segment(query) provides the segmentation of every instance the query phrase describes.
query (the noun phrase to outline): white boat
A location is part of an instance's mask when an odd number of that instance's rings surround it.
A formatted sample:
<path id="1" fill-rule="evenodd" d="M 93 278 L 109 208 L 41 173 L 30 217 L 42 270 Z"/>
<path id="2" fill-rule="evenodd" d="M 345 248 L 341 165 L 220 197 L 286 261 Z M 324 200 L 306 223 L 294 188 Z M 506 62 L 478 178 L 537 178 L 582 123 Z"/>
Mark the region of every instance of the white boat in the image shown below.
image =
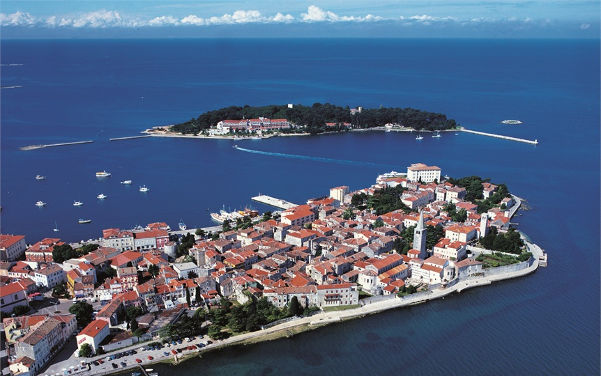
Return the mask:
<path id="1" fill-rule="evenodd" d="M 431 136 L 434 138 L 440 138 L 441 136 L 439 132 L 438 131 L 433 135 Z"/>
<path id="2" fill-rule="evenodd" d="M 502 124 L 513 125 L 518 125 L 523 123 L 522 121 L 518 120 L 505 120 L 501 121 Z"/>
<path id="3" fill-rule="evenodd" d="M 422 140 L 423 138 L 424 137 L 420 134 L 418 134 L 418 137 L 417 135 L 416 140 Z"/>
<path id="4" fill-rule="evenodd" d="M 210 215 L 213 220 L 219 223 L 223 223 L 225 219 L 223 216 L 217 213 L 211 213 Z"/>
<path id="5" fill-rule="evenodd" d="M 111 173 L 107 172 L 108 171 L 102 170 L 104 171 L 96 172 L 96 177 L 107 177 L 111 176 Z"/>
<path id="6" fill-rule="evenodd" d="M 38 201 L 34 204 L 38 207 L 42 207 L 46 206 L 46 203 L 40 200 L 41 201 Z"/>
<path id="7" fill-rule="evenodd" d="M 151 189 L 147 188 L 144 184 L 143 186 L 140 186 L 139 189 L 140 192 L 147 192 Z"/>
<path id="8" fill-rule="evenodd" d="M 107 196 L 102 193 L 98 195 L 97 194 L 97 198 L 102 200 L 108 197 L 109 196 Z"/>
<path id="9" fill-rule="evenodd" d="M 39 181 L 41 180 L 45 180 L 46 178 L 45 176 L 41 175 L 40 176 L 39 174 L 35 176 L 35 179 Z"/>
<path id="10" fill-rule="evenodd" d="M 81 219 L 81 217 L 78 221 L 79 224 L 87 224 L 92 222 L 92 220 L 90 219 Z"/>
<path id="11" fill-rule="evenodd" d="M 60 231 L 57 225 L 56 220 L 55 222 L 55 227 L 53 229 L 54 232 L 58 232 Z"/>
<path id="12" fill-rule="evenodd" d="M 83 205 L 83 202 L 79 201 L 74 201 L 73 206 L 74 206 L 78 207 Z"/>
<path id="13" fill-rule="evenodd" d="M 131 185 L 132 184 L 132 180 L 123 180 L 125 181 L 121 181 L 121 184 L 127 185 Z"/>
<path id="14" fill-rule="evenodd" d="M 181 231 L 183 231 L 187 230 L 187 225 L 183 222 L 184 221 L 180 219 L 180 223 L 179 221 L 178 226 Z"/>

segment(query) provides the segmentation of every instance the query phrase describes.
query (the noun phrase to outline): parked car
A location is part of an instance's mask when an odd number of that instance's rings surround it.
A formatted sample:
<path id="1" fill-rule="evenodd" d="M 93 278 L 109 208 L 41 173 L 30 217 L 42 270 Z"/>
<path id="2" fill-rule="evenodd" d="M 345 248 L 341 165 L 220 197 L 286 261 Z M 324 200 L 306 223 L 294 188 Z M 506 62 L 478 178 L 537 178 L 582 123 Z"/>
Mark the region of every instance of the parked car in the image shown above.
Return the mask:
<path id="1" fill-rule="evenodd" d="M 115 369 L 118 368 L 118 365 L 114 363 L 112 363 L 112 367 Z"/>
<path id="2" fill-rule="evenodd" d="M 147 360 L 153 360 L 154 358 L 153 357 L 149 355 L 147 358 L 149 359 Z"/>
<path id="3" fill-rule="evenodd" d="M 169 353 L 167 352 L 163 352 L 164 356 L 169 356 Z"/>
<path id="4" fill-rule="evenodd" d="M 141 360 L 137 358 L 135 359 L 137 363 L 142 363 L 142 360 Z"/>
<path id="5" fill-rule="evenodd" d="M 122 367 L 126 367 L 127 363 L 124 361 L 122 362 L 121 363 Z"/>

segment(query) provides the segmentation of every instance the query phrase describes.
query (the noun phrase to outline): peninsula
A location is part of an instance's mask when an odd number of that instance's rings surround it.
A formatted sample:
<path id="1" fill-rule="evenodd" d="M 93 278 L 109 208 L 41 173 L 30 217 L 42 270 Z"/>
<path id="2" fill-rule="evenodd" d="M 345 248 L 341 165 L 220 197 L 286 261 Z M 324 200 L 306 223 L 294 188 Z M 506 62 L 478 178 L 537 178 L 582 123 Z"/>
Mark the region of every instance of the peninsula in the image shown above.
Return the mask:
<path id="1" fill-rule="evenodd" d="M 311 107 L 297 104 L 273 105 L 255 107 L 247 105 L 243 107 L 232 106 L 203 113 L 197 118 L 178 124 L 148 129 L 145 133 L 157 135 L 180 135 L 223 138 L 244 137 L 270 137 L 276 135 L 307 135 L 331 132 L 340 132 L 350 130 L 363 130 L 383 127 L 410 130 L 436 131 L 454 129 L 458 127 L 454 119 L 447 119 L 446 115 L 409 108 L 389 108 L 383 107 L 372 109 L 359 107 L 355 108 L 343 107 L 330 104 L 315 103 Z"/>
<path id="2" fill-rule="evenodd" d="M 210 230 L 173 231 L 164 221 L 129 230 L 114 228 L 103 229 L 101 238 L 84 244 L 67 244 L 56 238 L 46 238 L 27 246 L 23 235 L 0 235 L 0 248 L 5 274 L 2 289 L 3 324 L 11 356 L 10 367 L 16 375 L 20 372 L 55 374 L 101 375 L 162 361 L 177 363 L 200 352 L 286 336 L 336 322 L 421 303 L 505 279 L 523 276 L 546 264 L 546 254 L 510 222 L 522 204 L 522 199 L 510 193 L 507 187 L 476 176 L 457 179 L 443 177 L 440 167 L 418 163 L 408 166 L 406 174 L 393 171 L 377 177 L 373 185 L 352 192 L 348 186 L 332 187 L 328 196 L 310 199 L 301 205 L 291 204 L 282 212 L 225 220 L 221 226 Z M 69 341 L 75 341 L 78 350 L 59 361 L 52 361 Z"/>

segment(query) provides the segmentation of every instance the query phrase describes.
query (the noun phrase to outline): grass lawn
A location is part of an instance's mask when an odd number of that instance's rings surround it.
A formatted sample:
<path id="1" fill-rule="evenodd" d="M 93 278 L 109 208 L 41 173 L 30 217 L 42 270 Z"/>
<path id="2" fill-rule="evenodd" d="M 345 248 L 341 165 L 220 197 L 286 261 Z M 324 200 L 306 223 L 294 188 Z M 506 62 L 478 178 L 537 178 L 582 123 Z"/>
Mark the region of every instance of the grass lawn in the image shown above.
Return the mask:
<path id="1" fill-rule="evenodd" d="M 490 255 L 483 255 L 478 256 L 476 260 L 483 262 L 483 267 L 486 268 L 503 266 L 518 263 L 519 261 L 517 257 L 510 256 L 504 254 L 494 253 Z"/>
<path id="2" fill-rule="evenodd" d="M 336 311 L 340 311 L 344 310 L 357 308 L 361 306 L 360 304 L 355 304 L 357 305 L 347 305 L 339 306 L 327 307 L 323 308 L 323 311 L 326 312 Z"/>

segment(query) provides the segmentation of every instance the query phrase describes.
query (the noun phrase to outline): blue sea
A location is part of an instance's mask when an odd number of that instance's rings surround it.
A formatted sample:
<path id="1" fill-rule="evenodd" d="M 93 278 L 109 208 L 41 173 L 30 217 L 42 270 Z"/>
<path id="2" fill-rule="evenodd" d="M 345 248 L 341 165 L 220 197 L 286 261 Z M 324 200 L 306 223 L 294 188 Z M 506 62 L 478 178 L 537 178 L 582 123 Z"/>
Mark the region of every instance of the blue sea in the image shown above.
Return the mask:
<path id="1" fill-rule="evenodd" d="M 327 195 L 329 187 L 346 184 L 355 189 L 371 185 L 378 174 L 392 170 L 404 171 L 411 162 L 436 163 L 448 176 L 480 175 L 508 185 L 512 192 L 527 199 L 531 209 L 516 218 L 520 228 L 549 253 L 549 267 L 527 277 L 469 291 L 439 301 L 334 325 L 287 339 L 211 353 L 178 367 L 154 365 L 161 375 L 392 374 L 439 375 L 599 375 L 599 275 L 600 111 L 599 40 L 396 40 L 392 39 L 290 40 L 183 39 L 179 40 L 3 40 L 1 46 L 1 86 L 23 86 L 1 90 L 1 232 L 25 234 L 29 243 L 51 235 L 70 241 L 99 237 L 104 227 L 126 228 L 161 220 L 175 228 L 180 218 L 191 227 L 211 224 L 209 213 L 223 207 L 269 209 L 249 199 L 261 192 L 299 203 L 311 197 Z M 239 146 L 256 152 L 237 151 L 232 141 L 151 138 L 113 142 L 109 138 L 135 135 L 145 128 L 188 120 L 204 111 L 231 105 L 310 104 L 317 102 L 366 107 L 391 106 L 412 107 L 446 114 L 467 128 L 539 140 L 537 146 L 468 134 L 444 133 L 439 140 L 426 135 L 419 143 L 412 134 L 373 132 L 237 141 Z M 25 151 L 20 146 L 92 139 L 93 144 Z M 113 176 L 99 181 L 94 173 L 105 168 Z M 499 124 L 504 119 L 520 119 L 525 123 L 517 126 Z M 93 219 L 90 225 L 77 225 L 77 218 Z M 33 205 L 39 199 L 49 204 L 41 210 Z M 143 183 L 151 189 L 145 195 L 137 190 Z M 129 188 L 118 183 L 126 178 L 134 181 Z M 75 199 L 85 202 L 81 208 L 71 206 Z M 46 181 L 35 181 L 36 173 L 47 176 Z M 109 196 L 102 202 L 95 198 L 100 192 Z M 51 232 L 56 222 L 61 232 Z"/>

